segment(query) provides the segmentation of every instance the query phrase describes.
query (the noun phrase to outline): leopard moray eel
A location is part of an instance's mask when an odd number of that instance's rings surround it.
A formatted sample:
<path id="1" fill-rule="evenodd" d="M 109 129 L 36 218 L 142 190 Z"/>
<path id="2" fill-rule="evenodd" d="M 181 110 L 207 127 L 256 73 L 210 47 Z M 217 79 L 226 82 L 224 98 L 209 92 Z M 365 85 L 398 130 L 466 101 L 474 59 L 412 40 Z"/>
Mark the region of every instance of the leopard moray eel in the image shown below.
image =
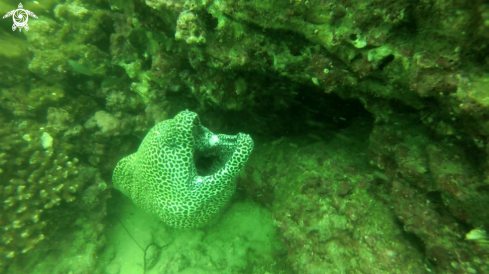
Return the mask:
<path id="1" fill-rule="evenodd" d="M 145 211 L 155 214 L 166 223 L 171 226 L 179 228 L 199 227 L 207 222 L 227 202 L 234 192 L 236 187 L 235 179 L 246 163 L 253 148 L 253 141 L 249 135 L 241 133 L 234 135 L 214 134 L 202 125 L 196 113 L 186 110 L 176 115 L 173 119 L 166 120 L 155 125 L 144 138 L 137 152 L 126 157 L 119 161 L 113 173 L 114 186 Z"/>

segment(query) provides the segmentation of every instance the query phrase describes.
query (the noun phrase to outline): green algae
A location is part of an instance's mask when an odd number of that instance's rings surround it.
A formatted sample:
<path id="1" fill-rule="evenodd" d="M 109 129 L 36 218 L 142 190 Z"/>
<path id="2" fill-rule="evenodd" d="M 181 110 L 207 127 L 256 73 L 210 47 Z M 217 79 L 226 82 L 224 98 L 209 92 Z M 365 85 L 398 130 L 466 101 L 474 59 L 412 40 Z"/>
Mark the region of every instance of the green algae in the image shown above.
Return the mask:
<path id="1" fill-rule="evenodd" d="M 115 234 L 106 229 L 118 224 L 106 218 L 106 200 L 113 194 L 109 177 L 118 159 L 135 151 L 140 139 L 156 121 L 164 120 L 186 108 L 197 112 L 213 130 L 250 133 L 260 141 L 238 187 L 239 193 L 267 208 L 277 229 L 277 236 L 287 250 L 273 262 L 284 266 L 272 269 L 265 259 L 253 259 L 256 249 L 232 258 L 238 271 L 250 274 L 252 262 L 256 262 L 255 273 L 274 273 L 287 269 L 293 273 L 337 271 L 391 272 L 488 273 L 488 250 L 477 241 L 464 240 L 473 229 L 488 230 L 488 182 L 488 67 L 489 7 L 482 1 L 284 1 L 194 1 L 190 0 L 112 1 L 67 0 L 22 3 L 40 17 L 29 21 L 29 32 L 10 33 L 11 21 L 1 24 L 1 51 L 0 136 L 0 173 L 3 179 L 0 194 L 4 207 L 0 224 L 6 236 L 2 237 L 0 271 L 8 273 L 117 272 L 117 267 L 105 268 L 119 253 L 105 241 Z M 61 202 L 36 215 L 34 209 L 50 203 L 38 194 L 26 200 L 18 198 L 42 187 L 59 197 L 77 180 L 84 184 L 64 198 L 75 197 L 73 203 Z M 48 184 L 65 169 L 79 171 L 81 175 L 61 186 Z M 80 162 L 69 168 L 67 161 L 43 156 L 48 133 L 45 147 Z M 237 240 L 227 238 L 219 243 L 248 246 L 247 235 L 254 231 L 244 231 Z M 221 260 L 227 255 L 213 250 L 212 269 L 226 269 Z M 190 252 L 170 253 L 191 271 Z M 192 247 L 206 250 L 205 233 L 197 232 Z M 18 219 L 46 222 L 46 226 L 19 227 Z M 17 7 L 17 2 L 1 1 L 0 8 L 4 13 Z M 363 131 L 362 123 L 373 124 L 360 140 L 355 131 Z M 112 211 L 120 212 L 119 204 L 110 204 Z M 24 254 L 17 254 L 27 247 L 33 247 Z M 46 239 L 34 238 L 42 233 Z"/>
<path id="2" fill-rule="evenodd" d="M 70 65 L 74 72 L 89 76 L 92 76 L 94 73 L 91 67 L 89 66 L 83 65 L 80 63 L 72 60 L 68 60 L 69 65 Z"/>

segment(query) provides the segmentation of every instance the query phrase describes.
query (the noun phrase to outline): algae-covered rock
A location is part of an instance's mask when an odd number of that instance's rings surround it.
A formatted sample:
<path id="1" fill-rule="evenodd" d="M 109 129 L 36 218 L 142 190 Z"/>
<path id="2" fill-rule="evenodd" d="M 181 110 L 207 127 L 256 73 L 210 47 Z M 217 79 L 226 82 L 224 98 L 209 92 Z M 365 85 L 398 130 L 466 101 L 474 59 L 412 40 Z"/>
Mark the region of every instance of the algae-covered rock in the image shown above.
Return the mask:
<path id="1" fill-rule="evenodd" d="M 0 153 L 5 213 L 0 220 L 5 235 L 0 252 L 17 252 L 13 259 L 0 260 L 11 273 L 29 272 L 93 272 L 101 268 L 113 273 L 124 269 L 118 261 L 110 267 L 96 267 L 95 255 L 104 244 L 101 237 L 105 200 L 111 191 L 110 177 L 119 159 L 134 152 L 153 125 L 187 109 L 197 112 L 211 131 L 227 133 L 249 132 L 259 145 L 238 185 L 238 192 L 270 208 L 282 241 L 286 243 L 293 272 L 357 271 L 370 264 L 376 272 L 417 272 L 464 273 L 487 272 L 488 252 L 483 240 L 474 241 L 470 235 L 488 230 L 489 218 L 485 212 L 488 198 L 489 76 L 488 64 L 489 8 L 485 1 L 390 1 L 376 0 L 322 1 L 167 0 L 47 1 L 22 3 L 39 17 L 29 21 L 29 30 L 11 33 L 11 21 L 2 20 L 0 36 L 0 120 L 4 125 L 0 134 L 4 144 Z M 247 271 L 253 264 L 239 256 L 236 268 L 218 267 L 223 254 L 202 255 L 202 261 L 216 265 L 192 264 L 180 253 L 172 257 L 189 271 Z M 58 252 L 39 265 L 39 257 L 45 250 L 67 250 L 64 263 L 78 255 L 83 258 L 78 265 L 56 264 Z M 13 229 L 13 222 L 48 206 L 40 215 L 40 221 Z M 375 124 L 362 138 L 370 143 L 361 145 L 350 130 L 363 128 L 358 121 Z M 0 2 L 0 10 L 14 10 L 19 3 Z M 43 192 L 44 198 L 35 194 L 29 199 L 20 199 L 21 194 Z M 77 183 L 81 187 L 71 194 L 66 186 Z M 272 268 L 256 266 L 256 273 L 265 273 Z M 49 231 L 65 240 L 53 242 Z M 35 244 L 41 232 L 46 239 Z M 19 256 L 24 248 L 35 248 Z"/>
<path id="2" fill-rule="evenodd" d="M 267 205 L 271 208 L 274 221 L 288 250 L 288 258 L 295 273 L 319 273 L 323 271 L 340 272 L 378 272 L 387 271 L 391 273 L 417 272 L 424 273 L 423 256 L 405 237 L 403 229 L 398 224 L 388 205 L 376 197 L 375 182 L 377 178 L 375 171 L 368 166 L 365 153 L 368 124 L 343 130 L 328 141 L 298 138 L 283 138 L 257 146 L 257 153 L 252 156 L 240 181 L 247 193 L 262 203 Z"/>

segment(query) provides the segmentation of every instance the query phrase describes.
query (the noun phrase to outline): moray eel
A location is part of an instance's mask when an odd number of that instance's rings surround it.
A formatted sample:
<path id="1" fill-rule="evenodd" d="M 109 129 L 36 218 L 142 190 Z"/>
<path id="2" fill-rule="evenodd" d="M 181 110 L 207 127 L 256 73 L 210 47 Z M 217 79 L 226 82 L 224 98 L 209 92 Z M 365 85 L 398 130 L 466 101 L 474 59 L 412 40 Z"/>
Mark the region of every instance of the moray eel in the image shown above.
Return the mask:
<path id="1" fill-rule="evenodd" d="M 221 209 L 235 191 L 236 185 L 235 180 L 247 161 L 253 149 L 253 141 L 249 135 L 241 133 L 234 135 L 215 134 L 202 126 L 196 113 L 187 110 L 179 113 L 173 118 L 157 124 L 150 130 L 142 142 L 137 152 L 126 157 L 119 161 L 113 173 L 114 186 L 128 197 L 137 205 L 146 211 L 154 214 L 170 226 L 178 228 L 200 227 L 204 224 Z"/>

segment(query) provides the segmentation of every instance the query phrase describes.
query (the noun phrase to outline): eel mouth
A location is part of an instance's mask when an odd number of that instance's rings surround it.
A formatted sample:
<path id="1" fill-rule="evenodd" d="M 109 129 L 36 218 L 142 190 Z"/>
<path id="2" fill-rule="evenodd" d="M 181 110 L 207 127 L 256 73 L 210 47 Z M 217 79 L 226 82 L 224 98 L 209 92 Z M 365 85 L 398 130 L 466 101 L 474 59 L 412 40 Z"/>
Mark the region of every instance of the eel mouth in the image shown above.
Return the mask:
<path id="1" fill-rule="evenodd" d="M 197 150 L 194 154 L 194 158 L 193 158 L 196 169 L 199 176 L 208 176 L 216 172 L 221 167 L 218 163 L 222 161 L 219 156 L 215 155 L 205 155 L 202 153 L 198 151 Z"/>
<path id="2" fill-rule="evenodd" d="M 222 169 L 231 158 L 239 146 L 239 140 L 242 136 L 239 134 L 235 135 L 217 134 L 213 133 L 203 126 L 201 124 L 198 115 L 195 114 L 187 121 L 188 125 L 187 130 L 191 131 L 196 144 L 193 148 L 193 163 L 198 175 L 203 177 L 212 175 Z"/>
<path id="3" fill-rule="evenodd" d="M 238 136 L 220 134 L 216 135 L 209 132 L 200 136 L 193 136 L 196 138 L 202 138 L 200 143 L 203 146 L 194 146 L 193 160 L 198 176 L 208 176 L 214 174 L 224 167 L 238 147 Z"/>

